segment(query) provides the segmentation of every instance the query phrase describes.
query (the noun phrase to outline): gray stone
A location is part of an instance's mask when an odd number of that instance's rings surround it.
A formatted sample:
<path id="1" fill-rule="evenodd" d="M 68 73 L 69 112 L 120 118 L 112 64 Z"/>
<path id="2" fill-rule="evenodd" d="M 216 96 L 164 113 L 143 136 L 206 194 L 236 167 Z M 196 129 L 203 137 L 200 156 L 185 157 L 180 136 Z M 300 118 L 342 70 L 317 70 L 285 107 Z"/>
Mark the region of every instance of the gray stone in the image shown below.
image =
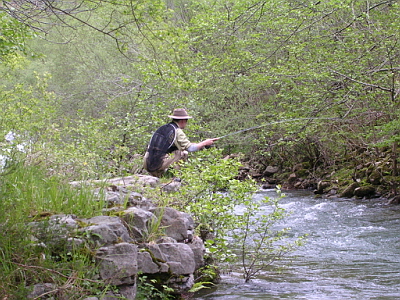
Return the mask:
<path id="1" fill-rule="evenodd" d="M 132 285 L 128 285 L 120 286 L 119 289 L 120 294 L 128 300 L 135 300 L 136 298 L 137 288 L 136 284 Z"/>
<path id="2" fill-rule="evenodd" d="M 142 185 L 145 186 L 156 187 L 159 185 L 160 181 L 160 179 L 156 177 L 148 175 L 137 175 L 137 182 Z"/>
<path id="3" fill-rule="evenodd" d="M 83 220 L 83 221 L 89 224 L 94 224 L 89 226 L 82 229 L 82 231 L 86 232 L 86 235 L 91 237 L 91 240 L 95 242 L 99 246 L 103 246 L 117 243 L 121 241 L 126 242 L 133 242 L 133 239 L 129 236 L 129 232 L 122 222 L 118 217 L 100 216 L 92 218 Z"/>
<path id="4" fill-rule="evenodd" d="M 174 243 L 170 244 L 166 243 L 164 244 L 158 244 L 159 249 L 165 258 L 166 262 L 169 266 L 172 273 L 178 275 L 183 275 L 192 274 L 195 270 L 195 266 L 196 266 L 193 252 L 191 248 L 187 244 L 179 243 Z"/>
<path id="5" fill-rule="evenodd" d="M 96 257 L 99 263 L 99 271 L 101 279 L 106 281 L 108 284 L 117 285 L 131 285 L 136 283 L 136 275 L 138 271 L 137 254 L 137 246 L 129 243 L 121 243 L 113 246 L 102 247 L 97 250 Z"/>
<path id="6" fill-rule="evenodd" d="M 138 267 L 139 271 L 141 271 L 145 274 L 166 273 L 169 271 L 169 265 L 156 257 L 151 253 L 149 252 L 150 250 L 146 249 L 148 250 L 140 251 L 138 254 Z"/>
<path id="7" fill-rule="evenodd" d="M 203 241 L 200 237 L 196 236 L 195 236 L 190 243 L 186 244 L 192 249 L 194 256 L 195 266 L 196 270 L 204 266 L 204 256 L 206 252 L 206 249 L 204 245 Z"/>
<path id="8" fill-rule="evenodd" d="M 194 228 L 194 222 L 192 218 L 189 214 L 181 212 L 169 207 L 164 208 L 158 208 L 151 210 L 156 216 L 162 215 L 161 225 L 164 227 L 165 233 L 168 236 L 174 239 L 179 242 L 186 241 L 189 237 L 192 237 L 192 231 Z"/>
<path id="9" fill-rule="evenodd" d="M 183 293 L 188 291 L 193 287 L 194 283 L 194 278 L 193 274 L 191 274 L 185 277 L 171 278 L 168 282 L 168 286 L 172 288 L 173 288 L 176 293 Z"/>
<path id="10" fill-rule="evenodd" d="M 264 172 L 264 175 L 269 176 L 271 176 L 279 171 L 279 167 L 275 166 L 267 166 L 267 167 Z"/>
<path id="11" fill-rule="evenodd" d="M 32 290 L 27 296 L 28 299 L 50 299 L 51 295 L 52 296 L 50 292 L 53 291 L 57 291 L 57 285 L 50 283 L 42 283 L 38 284 L 35 284 L 32 288 Z M 41 298 L 42 294 L 43 295 L 46 294 L 46 298 Z"/>
<path id="12" fill-rule="evenodd" d="M 125 221 L 131 232 L 136 240 L 140 242 L 143 242 L 149 234 L 150 223 L 157 220 L 156 216 L 152 213 L 143 209 L 135 207 L 131 207 L 126 210 L 124 210 L 122 219 Z"/>

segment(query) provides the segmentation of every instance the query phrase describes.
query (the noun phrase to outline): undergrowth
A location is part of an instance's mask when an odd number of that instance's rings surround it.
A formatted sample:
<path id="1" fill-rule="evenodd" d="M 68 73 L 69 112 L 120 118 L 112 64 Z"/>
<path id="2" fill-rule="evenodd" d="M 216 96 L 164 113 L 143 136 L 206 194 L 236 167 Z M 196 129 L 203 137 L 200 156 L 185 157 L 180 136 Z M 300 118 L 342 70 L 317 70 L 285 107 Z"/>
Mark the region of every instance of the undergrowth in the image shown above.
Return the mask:
<path id="1" fill-rule="evenodd" d="M 93 199 L 93 194 L 85 187 L 77 188 L 71 186 L 60 177 L 54 176 L 48 176 L 46 171 L 39 166 L 31 166 L 21 163 L 13 165 L 12 169 L 2 171 L 0 178 L 0 294 L 0 299 L 25 299 L 29 291 L 28 287 L 38 283 L 46 282 L 55 285 L 49 294 L 59 299 L 79 299 L 78 295 L 89 294 L 99 284 L 91 279 L 95 271 L 93 258 L 91 254 L 80 249 L 65 251 L 65 255 L 54 256 L 53 248 L 46 246 L 40 247 L 32 234 L 31 224 L 35 221 L 44 221 L 50 216 L 56 214 L 74 214 L 80 217 L 89 217 L 101 214 L 102 203 Z"/>

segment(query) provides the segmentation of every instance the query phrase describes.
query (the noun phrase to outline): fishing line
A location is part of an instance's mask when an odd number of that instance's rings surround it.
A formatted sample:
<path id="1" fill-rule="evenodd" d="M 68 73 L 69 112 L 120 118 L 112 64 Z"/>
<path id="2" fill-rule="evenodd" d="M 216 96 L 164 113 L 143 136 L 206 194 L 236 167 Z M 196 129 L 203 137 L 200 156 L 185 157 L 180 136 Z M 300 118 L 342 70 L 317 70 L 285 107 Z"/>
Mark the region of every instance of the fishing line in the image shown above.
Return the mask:
<path id="1" fill-rule="evenodd" d="M 255 126 L 237 131 L 230 133 L 227 134 L 217 138 L 219 139 L 223 138 L 240 133 L 256 129 L 266 126 L 271 125 L 282 123 L 299 121 L 310 120 L 329 120 L 342 119 L 337 117 L 333 118 L 325 118 L 311 117 L 309 118 L 303 118 L 289 119 L 278 121 L 271 122 L 260 125 Z"/>

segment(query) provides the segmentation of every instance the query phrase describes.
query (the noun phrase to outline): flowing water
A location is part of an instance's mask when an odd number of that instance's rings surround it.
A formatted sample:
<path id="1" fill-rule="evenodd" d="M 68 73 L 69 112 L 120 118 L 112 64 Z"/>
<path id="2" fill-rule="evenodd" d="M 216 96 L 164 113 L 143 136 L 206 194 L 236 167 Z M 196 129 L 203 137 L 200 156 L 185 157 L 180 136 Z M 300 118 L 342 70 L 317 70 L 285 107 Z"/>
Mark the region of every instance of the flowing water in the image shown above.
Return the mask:
<path id="1" fill-rule="evenodd" d="M 382 200 L 377 199 L 369 200 L 327 199 L 321 198 L 317 200 L 311 192 L 285 192 L 286 197 L 280 200 L 281 206 L 292 214 L 284 220 L 284 226 L 292 228 L 290 232 L 295 236 L 309 234 L 305 245 L 292 254 L 292 264 L 278 274 L 262 274 L 249 283 L 244 283 L 240 271 L 240 267 L 235 267 L 232 273 L 222 276 L 222 282 L 215 288 L 196 296 L 195 299 L 207 300 L 276 299 L 363 299 L 378 299 L 385 300 L 400 299 L 400 206 L 393 207 L 384 205 Z M 274 191 L 262 191 L 254 196 L 255 200 L 265 196 L 274 197 Z"/>

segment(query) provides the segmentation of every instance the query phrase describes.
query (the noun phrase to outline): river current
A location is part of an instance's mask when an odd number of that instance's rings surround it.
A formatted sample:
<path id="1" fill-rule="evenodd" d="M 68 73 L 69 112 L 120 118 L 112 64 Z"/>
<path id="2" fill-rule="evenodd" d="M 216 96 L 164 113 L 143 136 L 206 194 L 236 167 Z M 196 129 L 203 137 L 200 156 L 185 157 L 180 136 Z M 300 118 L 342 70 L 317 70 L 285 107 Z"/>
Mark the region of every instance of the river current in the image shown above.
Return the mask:
<path id="1" fill-rule="evenodd" d="M 311 192 L 299 191 L 285 191 L 286 197 L 280 200 L 280 206 L 292 213 L 282 221 L 282 226 L 291 228 L 290 233 L 294 236 L 309 234 L 304 245 L 286 258 L 293 262 L 279 274 L 262 274 L 248 283 L 244 283 L 241 274 L 240 266 L 233 267 L 233 272 L 222 276 L 222 282 L 212 289 L 198 294 L 194 298 L 200 300 L 305 299 L 309 300 L 342 299 L 374 299 L 387 300 L 400 299 L 400 206 L 387 206 L 381 199 L 361 200 L 315 198 Z M 258 192 L 254 197 L 255 202 L 265 196 L 276 197 L 275 191 L 267 190 Z"/>

